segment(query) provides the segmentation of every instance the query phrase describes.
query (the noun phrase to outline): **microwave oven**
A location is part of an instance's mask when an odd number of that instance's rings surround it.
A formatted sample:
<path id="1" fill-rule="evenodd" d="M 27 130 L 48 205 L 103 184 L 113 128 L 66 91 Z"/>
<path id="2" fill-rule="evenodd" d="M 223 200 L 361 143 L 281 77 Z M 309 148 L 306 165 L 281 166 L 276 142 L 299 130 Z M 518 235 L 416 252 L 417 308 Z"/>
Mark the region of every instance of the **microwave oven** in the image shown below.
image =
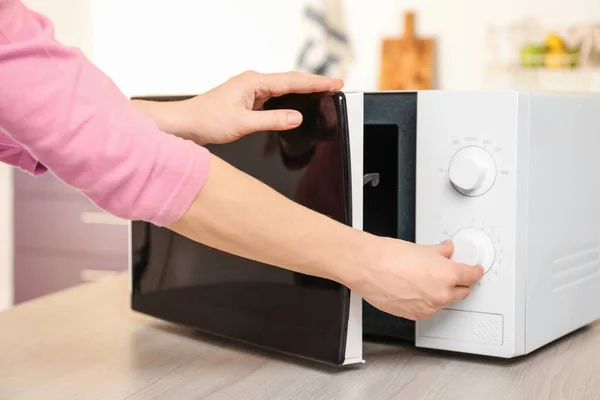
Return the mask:
<path id="1" fill-rule="evenodd" d="M 600 318 L 600 95 L 533 93 L 509 91 L 458 92 L 448 91 L 419 91 L 415 92 L 341 92 L 284 96 L 268 101 L 265 108 L 295 108 L 305 116 L 301 127 L 288 132 L 257 132 L 232 143 L 206 146 L 216 155 L 297 202 L 355 228 L 375 234 L 425 244 L 453 240 L 455 261 L 482 265 L 486 272 L 466 300 L 455 302 L 428 319 L 415 322 L 395 317 L 373 308 L 348 288 L 333 282 L 250 261 L 201 245 L 166 229 L 136 220 L 130 224 L 131 269 L 131 307 L 136 311 L 193 329 L 255 346 L 334 365 L 363 363 L 362 340 L 401 339 L 418 347 L 506 358 L 525 355 Z M 183 96 L 139 97 L 159 101 L 180 100 Z"/>

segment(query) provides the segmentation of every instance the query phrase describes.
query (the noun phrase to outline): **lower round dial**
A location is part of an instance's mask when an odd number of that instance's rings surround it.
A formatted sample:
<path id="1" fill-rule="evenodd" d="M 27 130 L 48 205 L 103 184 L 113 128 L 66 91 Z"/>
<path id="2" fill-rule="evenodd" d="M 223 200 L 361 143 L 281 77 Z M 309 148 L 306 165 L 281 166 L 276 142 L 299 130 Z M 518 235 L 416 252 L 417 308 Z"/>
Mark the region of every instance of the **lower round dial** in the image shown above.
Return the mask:
<path id="1" fill-rule="evenodd" d="M 489 236 L 481 230 L 474 228 L 466 228 L 457 232 L 452 238 L 454 246 L 454 251 L 451 259 L 457 262 L 470 265 L 481 265 L 484 269 L 484 273 L 488 272 L 494 264 L 495 256 L 495 250 L 493 242 Z"/>

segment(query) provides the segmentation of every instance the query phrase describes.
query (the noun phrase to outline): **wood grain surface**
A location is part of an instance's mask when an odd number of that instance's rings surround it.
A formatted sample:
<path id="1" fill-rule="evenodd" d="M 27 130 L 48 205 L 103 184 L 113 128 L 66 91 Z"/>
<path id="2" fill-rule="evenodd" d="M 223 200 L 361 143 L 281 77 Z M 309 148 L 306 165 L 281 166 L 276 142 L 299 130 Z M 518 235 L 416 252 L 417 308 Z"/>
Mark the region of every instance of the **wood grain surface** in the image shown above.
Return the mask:
<path id="1" fill-rule="evenodd" d="M 85 399 L 367 399 L 521 400 L 556 399 L 585 400 L 600 399 L 600 325 L 594 325 L 571 335 L 529 356 L 509 361 L 421 350 L 409 346 L 365 343 L 366 364 L 346 369 L 333 368 L 239 345 L 231 342 L 196 333 L 134 313 L 129 310 L 129 289 L 127 276 L 120 276 L 105 282 L 88 284 L 22 305 L 0 314 L 0 399 L 22 400 Z"/>
<path id="2" fill-rule="evenodd" d="M 424 38 L 418 37 L 415 31 L 415 16 L 413 12 L 407 12 L 404 17 L 404 35 L 397 38 L 386 38 L 382 40 L 379 83 L 379 90 L 428 90 L 434 88 L 434 62 L 435 42 L 434 38 Z"/>

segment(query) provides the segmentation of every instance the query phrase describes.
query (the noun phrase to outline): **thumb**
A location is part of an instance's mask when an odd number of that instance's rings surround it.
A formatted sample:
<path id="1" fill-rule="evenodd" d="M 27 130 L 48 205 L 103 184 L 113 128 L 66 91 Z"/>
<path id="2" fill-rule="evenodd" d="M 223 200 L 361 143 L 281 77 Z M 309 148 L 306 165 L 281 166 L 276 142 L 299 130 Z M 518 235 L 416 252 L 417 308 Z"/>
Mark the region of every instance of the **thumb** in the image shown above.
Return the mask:
<path id="1" fill-rule="evenodd" d="M 270 110 L 266 111 L 252 111 L 247 114 L 243 120 L 244 126 L 244 130 L 248 132 L 281 130 L 288 130 L 298 127 L 302 122 L 303 118 L 300 112 L 293 110 Z"/>
<path id="2" fill-rule="evenodd" d="M 451 257 L 454 251 L 454 246 L 452 241 L 451 240 L 447 240 L 442 243 L 437 245 L 433 245 L 432 248 L 439 254 L 447 258 Z"/>

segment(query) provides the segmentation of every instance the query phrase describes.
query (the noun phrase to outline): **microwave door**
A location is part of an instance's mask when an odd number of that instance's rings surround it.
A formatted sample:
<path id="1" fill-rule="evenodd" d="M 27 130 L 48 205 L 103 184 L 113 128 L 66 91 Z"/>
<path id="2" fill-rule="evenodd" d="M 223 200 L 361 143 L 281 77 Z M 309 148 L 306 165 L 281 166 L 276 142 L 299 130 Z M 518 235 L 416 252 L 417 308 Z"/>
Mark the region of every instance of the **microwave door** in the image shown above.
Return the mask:
<path id="1" fill-rule="evenodd" d="M 166 229 L 142 222 L 133 222 L 131 231 L 132 255 L 132 308 L 137 311 L 196 330 L 254 346 L 334 365 L 342 365 L 362 362 L 362 300 L 338 283 L 297 273 L 245 259 L 199 244 Z M 350 152 L 356 150 L 350 142 L 350 131 L 356 126 L 362 136 L 362 111 L 347 113 L 356 103 L 354 96 L 348 103 L 344 93 L 327 93 L 318 95 L 284 96 L 266 104 L 264 108 L 296 108 L 303 113 L 304 121 L 299 129 L 283 132 L 256 132 L 230 144 L 207 146 L 212 153 L 295 201 L 348 225 L 360 224 L 360 214 L 356 212 L 362 201 L 359 193 L 362 189 L 361 161 L 350 164 Z M 358 180 L 360 191 L 353 187 Z"/>

